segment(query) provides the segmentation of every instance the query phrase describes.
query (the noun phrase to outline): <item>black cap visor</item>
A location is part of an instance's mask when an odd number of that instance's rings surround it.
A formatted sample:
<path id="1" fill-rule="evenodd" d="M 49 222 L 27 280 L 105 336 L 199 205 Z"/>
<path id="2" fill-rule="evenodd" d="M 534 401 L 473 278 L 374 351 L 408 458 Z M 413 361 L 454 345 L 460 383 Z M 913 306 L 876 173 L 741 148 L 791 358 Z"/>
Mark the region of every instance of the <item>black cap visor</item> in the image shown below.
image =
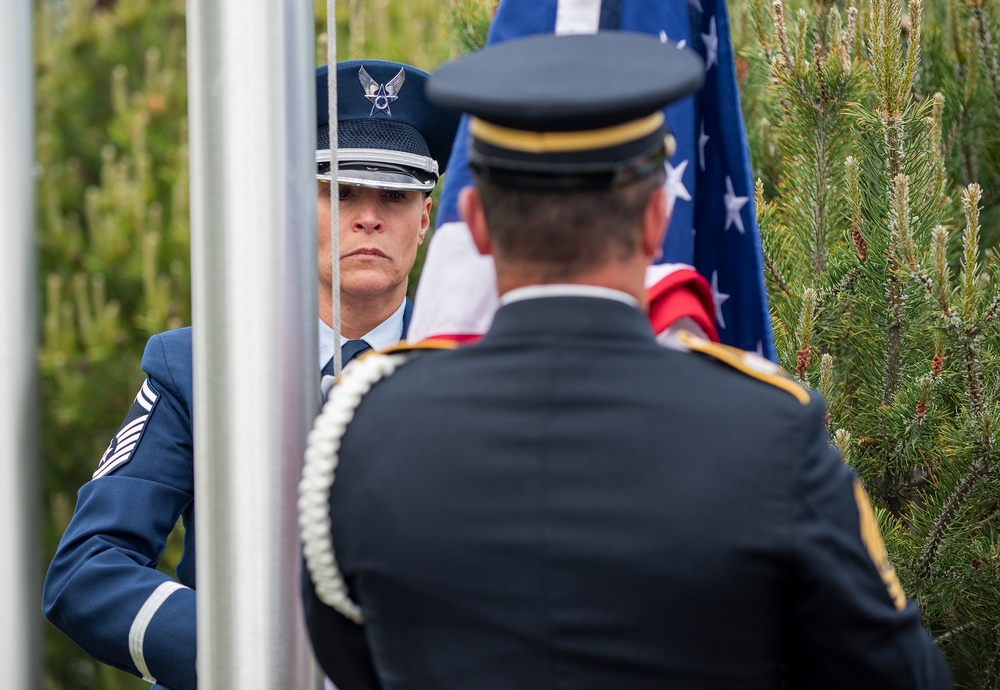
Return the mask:
<path id="1" fill-rule="evenodd" d="M 428 192 L 433 190 L 438 180 L 438 176 L 429 158 L 424 166 L 433 169 L 425 169 L 379 160 L 365 160 L 352 157 L 344 160 L 338 160 L 338 169 L 337 180 L 339 184 L 389 190 L 411 190 Z M 332 181 L 331 166 L 329 159 L 329 151 L 317 151 L 317 180 Z"/>

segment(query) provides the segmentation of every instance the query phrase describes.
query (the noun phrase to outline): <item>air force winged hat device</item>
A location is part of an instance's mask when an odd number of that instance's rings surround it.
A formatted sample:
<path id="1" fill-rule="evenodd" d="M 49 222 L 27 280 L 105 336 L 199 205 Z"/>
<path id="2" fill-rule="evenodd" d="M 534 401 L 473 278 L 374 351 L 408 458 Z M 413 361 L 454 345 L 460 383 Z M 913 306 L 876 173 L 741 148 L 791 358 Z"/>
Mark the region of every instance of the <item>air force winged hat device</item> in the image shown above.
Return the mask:
<path id="1" fill-rule="evenodd" d="M 701 58 L 691 51 L 642 33 L 608 31 L 587 35 L 538 35 L 496 44 L 443 65 L 429 78 L 427 97 L 437 105 L 471 114 L 469 160 L 475 172 L 500 185 L 533 189 L 567 190 L 608 188 L 640 179 L 661 169 L 666 158 L 673 153 L 674 143 L 665 123 L 662 108 L 699 90 L 704 80 L 704 67 Z"/>
<path id="2" fill-rule="evenodd" d="M 398 190 L 432 190 L 447 164 L 459 119 L 458 114 L 441 109 L 428 101 L 425 94 L 426 72 L 401 63 L 376 60 L 337 62 L 337 159 L 338 167 L 337 180 L 340 184 Z M 328 66 L 316 68 L 317 140 L 316 151 L 317 179 L 332 181 L 330 147 L 328 81 Z"/>

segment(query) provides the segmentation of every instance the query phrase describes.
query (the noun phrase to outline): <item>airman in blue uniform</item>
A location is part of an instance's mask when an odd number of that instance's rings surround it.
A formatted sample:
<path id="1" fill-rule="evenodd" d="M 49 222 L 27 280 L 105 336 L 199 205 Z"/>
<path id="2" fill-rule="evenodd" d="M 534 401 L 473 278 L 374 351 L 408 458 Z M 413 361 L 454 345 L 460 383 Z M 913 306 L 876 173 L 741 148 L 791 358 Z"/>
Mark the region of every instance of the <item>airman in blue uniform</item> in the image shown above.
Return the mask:
<path id="1" fill-rule="evenodd" d="M 196 688 L 196 604 L 191 330 L 184 328 L 155 335 L 148 341 L 141 365 L 146 377 L 121 427 L 98 464 L 92 480 L 80 489 L 76 509 L 46 575 L 43 604 L 45 617 L 98 660 L 140 676 L 162 688 L 192 690 Z M 423 92 L 427 74 L 406 64 L 367 60 L 338 63 L 338 172 L 331 173 L 326 66 L 316 70 L 320 353 L 319 367 L 328 374 L 335 344 L 331 321 L 332 262 L 329 231 L 333 187 L 338 189 L 340 233 L 341 341 L 345 363 L 365 349 L 392 346 L 405 335 L 412 306 L 406 297 L 407 277 L 430 223 L 431 193 L 448 159 L 459 116 L 430 105 Z M 184 550 L 174 579 L 155 569 L 178 518 L 184 525 Z"/>

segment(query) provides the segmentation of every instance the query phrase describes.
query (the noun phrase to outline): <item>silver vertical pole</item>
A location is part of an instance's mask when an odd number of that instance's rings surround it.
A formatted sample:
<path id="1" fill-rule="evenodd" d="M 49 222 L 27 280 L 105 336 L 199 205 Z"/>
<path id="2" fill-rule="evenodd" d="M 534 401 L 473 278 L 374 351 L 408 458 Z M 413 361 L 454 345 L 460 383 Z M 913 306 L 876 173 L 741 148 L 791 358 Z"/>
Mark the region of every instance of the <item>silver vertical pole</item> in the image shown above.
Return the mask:
<path id="1" fill-rule="evenodd" d="M 327 0 L 327 61 L 329 66 L 328 75 L 328 120 L 330 124 L 331 199 L 330 226 L 328 230 L 330 234 L 331 257 L 338 257 L 332 262 L 331 285 L 332 298 L 331 325 L 334 335 L 333 373 L 338 376 L 342 367 L 342 354 L 339 346 L 341 331 L 340 270 L 339 203 L 333 203 L 337 198 L 339 166 L 338 157 L 338 102 L 337 77 L 336 4 L 335 0 Z"/>
<path id="2" fill-rule="evenodd" d="M 38 284 L 34 226 L 33 145 L 33 76 L 31 0 L 12 0 L 0 5 L 0 99 L 5 104 L 0 110 L 0 213 L 5 231 L 5 249 L 0 260 L 0 322 L 8 326 L 8 334 L 0 340 L 0 371 L 4 372 L 4 385 L 0 387 L 0 555 L 0 671 L 0 688 L 40 688 L 39 641 L 40 600 L 38 492 L 37 387 L 36 349 L 38 340 L 37 299 Z"/>
<path id="3" fill-rule="evenodd" d="M 315 673 L 301 615 L 299 575 L 300 554 L 295 517 L 296 488 L 308 430 L 319 406 L 317 312 L 314 50 L 312 3 L 263 0 L 190 0 L 187 5 L 191 187 L 196 523 L 198 535 L 198 685 L 205 689 L 300 690 L 315 687 Z"/>

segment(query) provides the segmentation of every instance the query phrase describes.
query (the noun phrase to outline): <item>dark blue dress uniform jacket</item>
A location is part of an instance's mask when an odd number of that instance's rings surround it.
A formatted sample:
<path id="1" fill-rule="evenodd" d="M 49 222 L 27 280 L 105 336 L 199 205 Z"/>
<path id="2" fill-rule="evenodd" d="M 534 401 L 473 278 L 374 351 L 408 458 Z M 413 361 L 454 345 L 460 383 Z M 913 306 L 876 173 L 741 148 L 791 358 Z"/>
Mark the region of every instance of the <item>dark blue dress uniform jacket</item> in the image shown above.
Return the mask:
<path id="1" fill-rule="evenodd" d="M 46 575 L 42 607 L 48 620 L 99 661 L 144 677 L 172 690 L 194 690 L 196 686 L 195 522 L 194 517 L 192 338 L 190 327 L 154 335 L 147 344 L 141 365 L 148 378 L 92 480 L 80 488 L 76 509 Z M 185 529 L 183 556 L 176 569 L 177 581 L 155 569 L 178 518 L 182 518 Z M 403 333 L 408 325 L 413 306 L 407 301 Z"/>
<path id="2" fill-rule="evenodd" d="M 655 343 L 645 316 L 625 304 L 603 299 L 562 297 L 515 302 L 500 309 L 490 331 L 479 344 L 421 355 L 375 386 L 364 398 L 345 434 L 331 497 L 333 544 L 352 597 L 360 603 L 366 623 L 358 627 L 318 601 L 307 586 L 307 620 L 322 667 L 342 690 L 380 687 L 385 690 L 776 690 L 780 687 L 843 690 L 952 687 L 944 658 L 921 626 L 918 609 L 900 597 L 899 610 L 862 540 L 854 476 L 828 443 L 821 400 L 798 390 L 801 398 L 702 354 L 666 350 Z"/>

